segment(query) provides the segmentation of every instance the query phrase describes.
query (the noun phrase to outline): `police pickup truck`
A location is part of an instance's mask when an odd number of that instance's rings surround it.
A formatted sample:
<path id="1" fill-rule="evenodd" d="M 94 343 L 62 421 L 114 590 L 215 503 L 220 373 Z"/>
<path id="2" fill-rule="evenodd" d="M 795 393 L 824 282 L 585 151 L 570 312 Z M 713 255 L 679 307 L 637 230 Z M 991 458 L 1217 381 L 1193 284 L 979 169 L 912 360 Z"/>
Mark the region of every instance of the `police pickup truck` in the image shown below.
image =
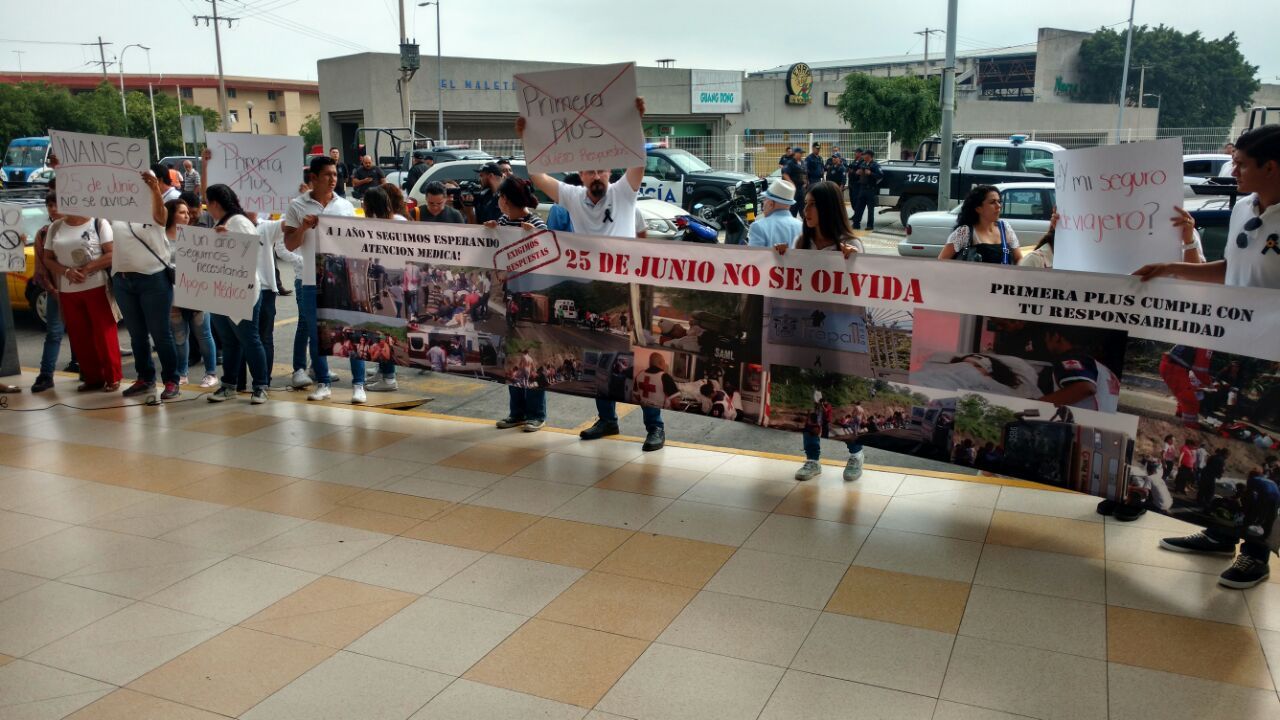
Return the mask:
<path id="1" fill-rule="evenodd" d="M 696 205 L 712 207 L 729 199 L 740 180 L 757 181 L 757 176 L 745 173 L 715 170 L 695 155 L 685 150 L 666 147 L 664 143 L 648 143 L 646 147 L 646 159 L 645 172 L 640 193 L 680 206 L 689 211 L 694 211 Z"/>
<path id="2" fill-rule="evenodd" d="M 1027 140 L 1023 135 L 1013 135 L 1008 140 L 955 138 L 953 155 L 957 162 L 952 170 L 950 196 L 960 201 L 974 185 L 1034 181 L 1053 177 L 1053 153 L 1065 149 L 1056 144 Z M 880 208 L 898 208 L 904 228 L 911 215 L 917 212 L 935 210 L 939 178 L 939 155 L 941 140 L 935 136 L 922 142 L 914 161 L 893 161 L 882 163 L 883 177 L 879 188 Z"/>

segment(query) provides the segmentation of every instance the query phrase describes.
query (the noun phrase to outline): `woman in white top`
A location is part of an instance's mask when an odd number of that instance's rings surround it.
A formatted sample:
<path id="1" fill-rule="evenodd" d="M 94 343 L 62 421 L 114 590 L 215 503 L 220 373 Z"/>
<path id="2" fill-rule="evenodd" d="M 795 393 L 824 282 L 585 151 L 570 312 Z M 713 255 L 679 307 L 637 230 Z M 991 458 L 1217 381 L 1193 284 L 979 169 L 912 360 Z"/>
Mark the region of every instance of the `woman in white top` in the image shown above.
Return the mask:
<path id="1" fill-rule="evenodd" d="M 1012 227 L 1000 220 L 1002 205 L 999 190 L 992 185 L 977 185 L 970 192 L 962 204 L 955 227 L 939 255 L 939 259 L 948 260 L 957 257 L 983 262 L 1016 266 L 1024 255 Z"/>
<path id="2" fill-rule="evenodd" d="M 156 382 L 156 370 L 152 357 L 152 344 L 160 362 L 160 374 L 164 387 L 159 399 L 164 400 L 175 398 L 180 394 L 176 351 L 169 319 L 173 300 L 169 248 L 165 233 L 167 216 L 159 180 L 150 172 L 145 172 L 140 175 L 150 192 L 153 224 L 113 222 L 115 244 L 112 265 L 112 290 L 130 337 L 137 380 L 122 393 L 127 397 L 153 393 Z"/>
<path id="3" fill-rule="evenodd" d="M 114 393 L 119 387 L 122 376 L 121 359 L 116 317 L 108 296 L 108 279 L 105 271 L 113 262 L 113 237 L 111 224 L 101 220 L 68 215 L 54 222 L 47 232 L 44 249 L 44 263 L 59 284 L 59 298 L 67 333 L 75 356 L 79 362 L 83 380 L 77 389 L 81 392 L 97 390 Z"/>
<path id="4" fill-rule="evenodd" d="M 212 334 L 210 314 L 202 310 L 182 308 L 174 305 L 170 313 L 170 324 L 176 348 L 179 384 L 186 384 L 190 361 L 190 345 L 193 328 L 206 370 L 200 384 L 201 388 L 212 388 L 220 384 L 216 372 L 217 349 Z M 165 228 L 166 237 L 171 244 L 178 239 L 179 227 L 193 224 L 192 210 L 184 200 L 169 200 L 165 204 L 168 215 Z"/>
<path id="5" fill-rule="evenodd" d="M 275 291 L 273 249 L 259 238 L 258 268 L 255 286 L 260 293 L 250 318 L 236 322 L 224 315 L 213 314 L 213 324 L 223 346 L 223 374 L 221 387 L 205 397 L 211 402 L 220 402 L 234 398 L 243 363 L 247 362 L 253 383 L 252 404 L 262 404 L 268 400 L 269 371 L 265 350 L 260 335 L 259 322 L 263 293 Z M 206 200 L 208 211 L 215 221 L 218 232 L 230 232 L 258 236 L 257 229 L 246 216 L 234 191 L 225 184 L 214 184 L 207 189 Z"/>
<path id="6" fill-rule="evenodd" d="M 1023 267 L 1032 267 L 1042 269 L 1052 269 L 1053 265 L 1054 242 L 1059 215 L 1056 209 L 1052 213 L 1049 229 L 1033 249 L 1023 255 L 1018 264 Z"/>

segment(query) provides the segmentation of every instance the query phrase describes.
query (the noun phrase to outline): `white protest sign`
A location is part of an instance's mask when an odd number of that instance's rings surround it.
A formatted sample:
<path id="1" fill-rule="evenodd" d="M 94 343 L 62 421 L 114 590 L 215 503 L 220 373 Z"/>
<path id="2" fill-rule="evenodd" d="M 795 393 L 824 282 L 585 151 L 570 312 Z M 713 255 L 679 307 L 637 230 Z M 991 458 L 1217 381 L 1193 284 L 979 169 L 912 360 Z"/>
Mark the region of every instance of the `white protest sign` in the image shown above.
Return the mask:
<path id="1" fill-rule="evenodd" d="M 21 226 L 22 206 L 11 203 L 0 203 L 0 273 L 9 272 L 24 272 L 26 268 L 25 245 L 22 239 L 23 230 Z"/>
<path id="2" fill-rule="evenodd" d="M 303 138 L 296 136 L 278 136 L 246 134 L 207 133 L 208 146 L 213 155 L 207 170 L 209 184 L 226 184 L 235 192 L 245 210 L 258 213 L 264 220 L 268 215 L 285 213 L 291 200 L 298 195 L 298 187 L 302 180 L 303 152 Z"/>
<path id="3" fill-rule="evenodd" d="M 1054 244 L 1054 269 L 1128 274 L 1148 263 L 1181 260 L 1180 232 L 1171 222 L 1184 198 L 1180 139 L 1170 138 L 1156 141 L 1062 151 L 1054 154 L 1057 209 L 1060 217 Z"/>
<path id="4" fill-rule="evenodd" d="M 249 319 L 260 293 L 256 286 L 260 239 L 257 235 L 227 232 L 219 233 L 212 229 L 195 226 L 180 226 L 178 236 L 174 244 L 176 277 L 173 304 L 178 307 L 215 313 L 237 320 Z"/>
<path id="5" fill-rule="evenodd" d="M 131 138 L 97 135 L 50 130 L 52 150 L 59 162 L 56 170 L 58 207 L 63 214 L 83 216 L 130 222 L 153 223 L 151 192 L 141 178 L 141 173 L 150 169 L 149 142 Z"/>
<path id="6" fill-rule="evenodd" d="M 523 141 L 529 172 L 576 171 L 582 169 L 621 168 L 643 166 L 645 162 L 644 138 L 640 115 L 636 109 L 636 76 L 634 63 L 519 74 L 514 76 L 520 116 L 526 119 Z"/>

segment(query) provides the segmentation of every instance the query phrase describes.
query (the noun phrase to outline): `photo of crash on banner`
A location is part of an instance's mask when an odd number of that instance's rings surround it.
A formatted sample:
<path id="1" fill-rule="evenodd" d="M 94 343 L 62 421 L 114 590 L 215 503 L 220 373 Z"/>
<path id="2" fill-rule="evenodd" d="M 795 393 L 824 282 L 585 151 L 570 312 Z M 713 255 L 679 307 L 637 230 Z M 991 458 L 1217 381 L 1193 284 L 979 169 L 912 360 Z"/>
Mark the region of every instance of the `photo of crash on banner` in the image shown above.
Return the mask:
<path id="1" fill-rule="evenodd" d="M 460 267 L 409 262 L 398 268 L 386 268 L 379 259 L 351 258 L 329 254 L 317 254 L 318 321 L 321 351 L 336 357 L 354 356 L 369 361 L 388 361 L 399 365 L 483 377 L 501 377 L 503 365 L 502 350 L 506 322 L 500 283 L 495 283 L 496 270 L 473 267 Z"/>
<path id="2" fill-rule="evenodd" d="M 1189 346 L 1130 339 L 1120 397 L 1120 410 L 1139 416 L 1133 465 L 1143 471 L 1131 484 L 1128 502 L 1190 522 L 1234 531 L 1240 538 L 1269 543 L 1273 550 L 1280 545 L 1277 517 L 1280 495 L 1280 363 Z"/>
<path id="3" fill-rule="evenodd" d="M 530 273 L 507 278 L 501 291 L 506 323 L 504 351 L 506 382 L 522 387 L 535 387 L 589 397 L 601 395 L 625 402 L 631 402 L 631 386 L 626 380 L 632 367 L 630 285 L 547 274 Z"/>

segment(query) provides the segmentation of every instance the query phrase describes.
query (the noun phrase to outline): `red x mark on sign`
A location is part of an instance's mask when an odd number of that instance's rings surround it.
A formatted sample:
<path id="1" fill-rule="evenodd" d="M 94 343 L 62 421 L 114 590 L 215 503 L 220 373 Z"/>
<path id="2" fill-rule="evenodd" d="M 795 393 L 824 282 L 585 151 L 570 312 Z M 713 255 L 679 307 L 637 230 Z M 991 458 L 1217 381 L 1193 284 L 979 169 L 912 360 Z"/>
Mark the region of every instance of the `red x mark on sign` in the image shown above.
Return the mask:
<path id="1" fill-rule="evenodd" d="M 587 114 L 588 106 L 585 102 L 583 109 L 576 112 L 571 121 L 565 124 L 563 128 L 554 135 L 550 142 L 528 161 L 529 165 L 535 164 L 564 138 L 575 125 L 583 118 L 590 120 L 603 132 L 613 139 L 630 153 L 638 158 L 642 164 L 645 160 L 645 155 L 637 150 L 628 142 L 621 139 L 604 124 Z M 618 72 L 594 94 L 602 96 L 620 79 L 629 71 L 634 72 L 634 66 L 626 63 Z M 526 76 L 521 76 L 520 80 L 523 84 L 536 90 L 546 97 L 554 97 L 553 93 L 547 91 L 542 87 L 529 81 Z"/>

